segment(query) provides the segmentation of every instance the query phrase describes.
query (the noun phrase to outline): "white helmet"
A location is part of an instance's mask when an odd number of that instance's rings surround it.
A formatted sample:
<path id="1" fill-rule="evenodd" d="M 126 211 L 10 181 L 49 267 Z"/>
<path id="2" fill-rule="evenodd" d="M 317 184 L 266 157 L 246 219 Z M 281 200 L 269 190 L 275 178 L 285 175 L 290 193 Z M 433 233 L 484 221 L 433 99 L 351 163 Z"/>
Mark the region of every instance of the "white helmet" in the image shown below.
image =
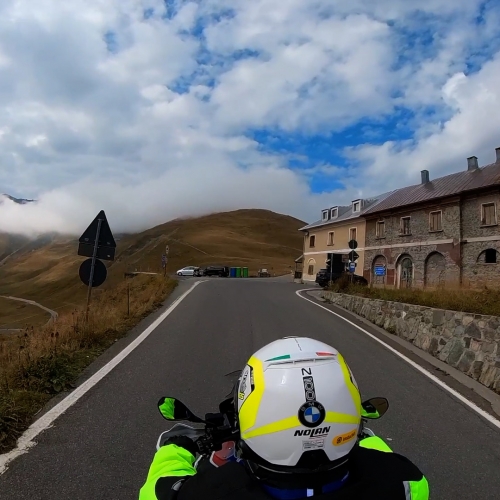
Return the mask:
<path id="1" fill-rule="evenodd" d="M 236 389 L 238 419 L 241 437 L 240 446 L 243 456 L 257 469 L 264 469 L 272 473 L 327 471 L 346 463 L 346 458 L 356 444 L 361 424 L 361 400 L 357 384 L 349 368 L 340 353 L 329 345 L 309 338 L 287 337 L 266 345 L 251 357 L 243 371 Z"/>

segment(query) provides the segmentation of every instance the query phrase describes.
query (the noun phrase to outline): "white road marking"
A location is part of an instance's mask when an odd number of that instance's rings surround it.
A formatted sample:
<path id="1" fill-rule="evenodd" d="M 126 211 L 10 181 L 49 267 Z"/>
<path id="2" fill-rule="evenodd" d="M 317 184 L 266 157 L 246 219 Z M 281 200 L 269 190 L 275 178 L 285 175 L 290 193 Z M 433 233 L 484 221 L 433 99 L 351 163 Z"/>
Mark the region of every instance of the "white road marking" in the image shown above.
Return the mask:
<path id="1" fill-rule="evenodd" d="M 52 426 L 55 420 L 59 417 L 108 374 L 152 333 L 197 286 L 206 281 L 198 281 L 189 289 L 172 303 L 165 312 L 161 315 L 132 342 L 97 372 L 72 392 L 65 398 L 31 425 L 22 435 L 18 440 L 16 448 L 8 453 L 0 455 L 0 475 L 4 473 L 7 469 L 7 465 L 16 458 L 25 453 L 37 443 L 34 440 L 40 433 Z"/>
<path id="2" fill-rule="evenodd" d="M 303 289 L 295 292 L 299 297 L 323 309 L 329 313 L 334 315 L 356 328 L 382 345 L 394 354 L 402 359 L 446 391 L 485 419 L 499 429 L 500 429 L 500 421 L 488 413 L 466 398 L 461 394 L 446 384 L 438 378 L 415 362 L 404 355 L 371 333 L 335 312 L 319 304 L 312 300 L 301 295 L 301 292 L 311 291 L 311 289 Z"/>

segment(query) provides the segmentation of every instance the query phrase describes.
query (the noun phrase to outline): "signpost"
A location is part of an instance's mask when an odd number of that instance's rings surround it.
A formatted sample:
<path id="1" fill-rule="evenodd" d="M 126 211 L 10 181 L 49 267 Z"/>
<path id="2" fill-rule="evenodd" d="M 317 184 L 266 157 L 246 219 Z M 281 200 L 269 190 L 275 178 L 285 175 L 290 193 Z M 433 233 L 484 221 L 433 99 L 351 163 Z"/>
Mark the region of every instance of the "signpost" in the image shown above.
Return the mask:
<path id="1" fill-rule="evenodd" d="M 358 245 L 356 240 L 352 239 L 348 242 L 348 245 L 351 250 L 351 252 L 349 252 L 349 271 L 351 274 L 351 282 L 353 282 L 353 278 L 355 271 L 356 267 L 356 263 L 355 261 L 359 258 L 359 254 L 355 251 Z"/>
<path id="2" fill-rule="evenodd" d="M 169 245 L 166 245 L 165 250 L 165 254 L 162 255 L 162 267 L 164 271 L 164 278 L 166 275 L 166 267 L 168 260 L 169 249 Z"/>
<path id="3" fill-rule="evenodd" d="M 80 278 L 88 287 L 86 311 L 86 320 L 88 320 L 88 315 L 92 289 L 103 284 L 107 276 L 106 266 L 100 260 L 105 260 L 114 261 L 116 244 L 104 211 L 101 210 L 94 220 L 83 233 L 79 240 L 78 255 L 85 256 L 90 258 L 83 262 L 79 271 Z"/>
<path id="4" fill-rule="evenodd" d="M 328 252 L 326 262 L 327 270 L 329 270 L 330 277 L 329 281 L 330 283 L 332 282 L 333 264 L 333 254 Z"/>

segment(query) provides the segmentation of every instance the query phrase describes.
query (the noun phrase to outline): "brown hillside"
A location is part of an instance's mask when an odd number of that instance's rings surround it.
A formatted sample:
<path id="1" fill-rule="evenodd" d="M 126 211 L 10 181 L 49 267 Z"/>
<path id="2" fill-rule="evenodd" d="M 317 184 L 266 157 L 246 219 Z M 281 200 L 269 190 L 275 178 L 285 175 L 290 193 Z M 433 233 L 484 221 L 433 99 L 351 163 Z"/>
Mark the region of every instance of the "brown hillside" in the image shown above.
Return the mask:
<path id="1" fill-rule="evenodd" d="M 197 218 L 174 220 L 138 234 L 126 235 L 117 238 L 116 260 L 108 264 L 108 279 L 102 288 L 112 286 L 121 281 L 125 271 L 140 271 L 161 272 L 161 257 L 167 243 L 170 249 L 167 273 L 174 273 L 177 269 L 189 265 L 203 266 L 213 264 L 219 264 L 249 267 L 250 274 L 255 274 L 260 267 L 267 267 L 277 274 L 288 273 L 293 268 L 294 260 L 302 252 L 302 238 L 298 230 L 304 223 L 294 218 L 265 210 L 239 210 L 231 212 L 213 214 Z M 23 241 L 19 251 L 5 259 L 6 253 L 12 251 L 13 245 L 4 243 L 4 261 L 0 268 L 0 295 L 10 295 L 35 300 L 58 311 L 64 310 L 82 302 L 86 295 L 86 289 L 78 277 L 78 269 L 84 258 L 77 255 L 77 239 L 53 235 L 41 241 L 27 243 Z M 0 238 L 0 253 L 3 248 Z"/>

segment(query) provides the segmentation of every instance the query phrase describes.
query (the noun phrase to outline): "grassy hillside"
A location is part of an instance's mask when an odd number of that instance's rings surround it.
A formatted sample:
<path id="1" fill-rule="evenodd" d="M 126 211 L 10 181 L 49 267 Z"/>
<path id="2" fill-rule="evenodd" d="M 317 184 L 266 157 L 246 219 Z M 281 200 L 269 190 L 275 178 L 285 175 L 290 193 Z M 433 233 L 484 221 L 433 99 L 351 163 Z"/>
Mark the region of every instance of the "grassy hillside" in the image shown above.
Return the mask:
<path id="1" fill-rule="evenodd" d="M 161 256 L 168 244 L 170 249 L 167 273 L 173 273 L 182 266 L 193 265 L 203 266 L 213 264 L 235 265 L 249 267 L 250 274 L 255 274 L 259 268 L 266 267 L 276 274 L 288 273 L 293 268 L 294 260 L 302 252 L 302 238 L 298 230 L 304 223 L 294 218 L 264 210 L 239 210 L 195 218 L 174 220 L 138 234 L 120 236 L 117 240 L 116 260 L 108 264 L 108 278 L 102 289 L 110 288 L 123 281 L 125 271 L 142 271 L 161 272 Z M 78 279 L 78 269 L 84 258 L 77 255 L 78 244 L 76 238 L 51 235 L 34 242 L 20 238 L 16 241 L 0 235 L 0 255 L 4 255 L 0 270 L 0 295 L 11 295 L 37 301 L 59 312 L 73 308 L 86 299 L 86 288 Z M 17 252 L 5 258 L 17 248 Z M 96 289 L 96 297 L 101 289 Z"/>

